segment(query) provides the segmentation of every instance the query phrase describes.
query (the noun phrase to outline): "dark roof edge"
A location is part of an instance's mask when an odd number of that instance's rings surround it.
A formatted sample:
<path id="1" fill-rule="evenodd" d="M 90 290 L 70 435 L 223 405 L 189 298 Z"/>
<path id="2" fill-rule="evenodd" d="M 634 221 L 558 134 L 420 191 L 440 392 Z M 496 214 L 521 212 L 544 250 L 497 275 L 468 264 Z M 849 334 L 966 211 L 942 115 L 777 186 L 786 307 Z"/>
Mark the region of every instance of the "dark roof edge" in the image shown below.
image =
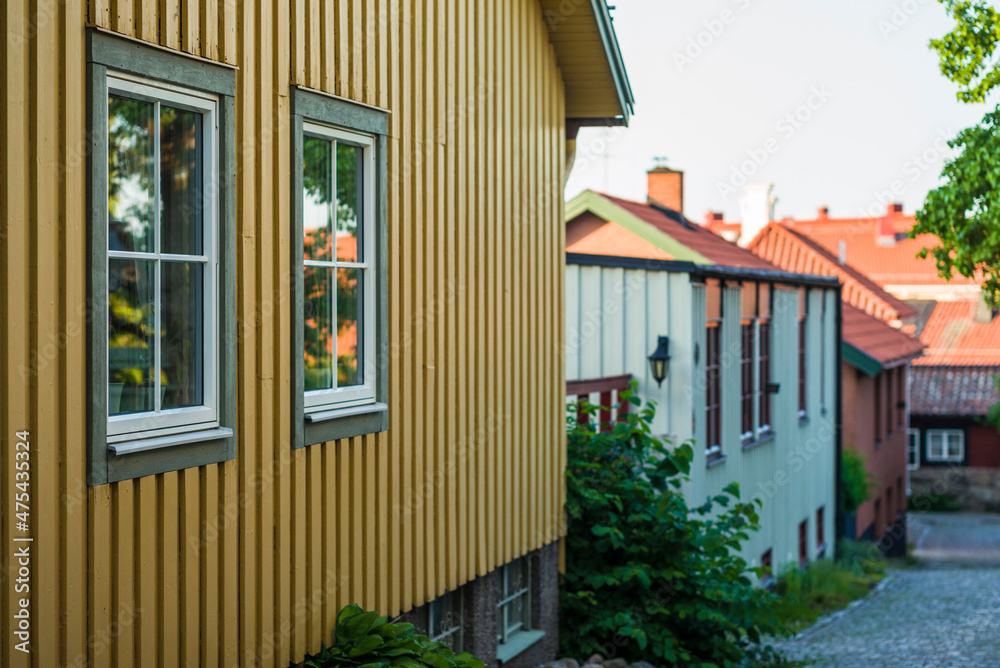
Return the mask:
<path id="1" fill-rule="evenodd" d="M 777 270 L 729 267 L 717 265 L 702 265 L 687 261 L 666 260 L 577 253 L 566 253 L 566 263 L 572 265 L 596 266 L 629 269 L 639 269 L 691 274 L 695 278 L 715 278 L 725 280 L 747 280 L 776 282 L 826 288 L 837 288 L 840 284 L 837 277 L 795 273 Z"/>
<path id="2" fill-rule="evenodd" d="M 697 265 L 689 261 L 665 260 L 649 258 L 641 258 L 566 252 L 566 261 L 567 265 L 577 265 L 607 267 L 630 269 L 639 269 L 680 273 L 694 273 Z"/>
<path id="3" fill-rule="evenodd" d="M 608 6 L 605 0 L 591 0 L 598 32 L 603 45 L 622 110 L 622 125 L 628 125 L 629 119 L 633 112 L 634 99 Z"/>
<path id="4" fill-rule="evenodd" d="M 883 365 L 865 352 L 843 339 L 841 348 L 842 352 L 842 360 L 869 376 L 873 377 L 883 370 Z"/>
<path id="5" fill-rule="evenodd" d="M 805 286 L 828 288 L 837 288 L 841 285 L 838 277 L 789 272 L 777 269 L 772 270 L 766 269 L 742 268 L 714 265 L 695 265 L 694 275 L 703 278 L 768 281 L 784 283 L 790 283 Z"/>

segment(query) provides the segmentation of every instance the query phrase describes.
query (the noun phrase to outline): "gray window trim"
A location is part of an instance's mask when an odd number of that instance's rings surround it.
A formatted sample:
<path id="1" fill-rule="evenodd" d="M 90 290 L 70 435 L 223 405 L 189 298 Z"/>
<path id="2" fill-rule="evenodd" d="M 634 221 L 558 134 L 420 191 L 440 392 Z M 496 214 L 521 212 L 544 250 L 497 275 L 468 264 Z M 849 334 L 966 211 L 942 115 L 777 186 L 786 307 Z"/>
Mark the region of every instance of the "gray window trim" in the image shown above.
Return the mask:
<path id="1" fill-rule="evenodd" d="M 87 176 L 88 251 L 91 266 L 87 276 L 88 326 L 87 386 L 89 390 L 88 433 L 88 484 L 92 486 L 234 459 L 237 451 L 235 390 L 237 385 L 236 346 L 237 338 L 235 180 L 235 69 L 166 50 L 90 28 L 87 32 Z M 107 345 L 107 224 L 106 186 L 107 176 L 107 72 L 125 72 L 219 95 L 218 128 L 220 177 L 218 195 L 219 209 L 219 314 L 223 315 L 219 324 L 219 384 L 219 429 L 202 432 L 205 439 L 152 449 L 131 448 L 128 453 L 116 454 L 107 444 L 107 369 L 104 352 Z"/>
<path id="2" fill-rule="evenodd" d="M 388 360 L 387 191 L 388 185 L 387 164 L 388 111 L 296 86 L 291 86 L 292 113 L 291 154 L 292 170 L 291 292 L 292 316 L 292 390 L 291 394 L 292 424 L 291 445 L 295 448 L 388 430 Z M 304 366 L 302 349 L 304 345 L 303 208 L 303 124 L 307 120 L 374 136 L 376 156 L 376 180 L 375 187 L 376 227 L 375 288 L 376 368 L 375 403 L 360 407 L 306 414 L 304 410 Z"/>

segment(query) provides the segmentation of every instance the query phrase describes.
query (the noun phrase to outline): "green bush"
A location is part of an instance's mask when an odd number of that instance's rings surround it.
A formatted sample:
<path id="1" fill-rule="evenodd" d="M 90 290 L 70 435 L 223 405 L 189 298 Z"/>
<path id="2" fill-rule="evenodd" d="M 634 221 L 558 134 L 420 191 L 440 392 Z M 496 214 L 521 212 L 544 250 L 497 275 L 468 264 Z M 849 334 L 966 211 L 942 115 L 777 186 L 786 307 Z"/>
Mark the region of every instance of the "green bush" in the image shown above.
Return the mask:
<path id="1" fill-rule="evenodd" d="M 365 668 L 483 668 L 485 664 L 468 653 L 456 654 L 444 643 L 430 641 L 427 637 L 416 634 L 411 623 L 388 623 L 386 617 L 380 617 L 377 612 L 366 612 L 356 605 L 349 605 L 339 613 L 331 647 L 323 646 L 318 654 L 308 656 L 302 665 L 311 668 L 354 667 Z"/>
<path id="2" fill-rule="evenodd" d="M 865 456 L 848 446 L 843 449 L 842 456 L 842 485 L 844 510 L 850 513 L 856 511 L 859 506 L 871 498 L 871 493 L 877 486 L 877 480 L 873 474 L 867 470 Z"/>
<path id="3" fill-rule="evenodd" d="M 770 617 L 773 595 L 753 585 L 747 565 L 737 554 L 749 533 L 759 528 L 755 504 L 741 502 L 735 483 L 697 509 L 690 509 L 679 489 L 690 469 L 693 453 L 690 443 L 671 448 L 651 434 L 654 405 L 642 406 L 635 396 L 623 397 L 635 408 L 605 433 L 570 419 L 568 439 L 566 567 L 561 590 L 560 625 L 561 654 L 583 658 L 595 653 L 631 661 L 642 659 L 663 666 L 737 666 L 752 658 L 777 658 L 773 649 L 757 647 L 761 636 L 777 630 Z M 584 407 L 584 414 L 593 415 L 594 407 Z"/>

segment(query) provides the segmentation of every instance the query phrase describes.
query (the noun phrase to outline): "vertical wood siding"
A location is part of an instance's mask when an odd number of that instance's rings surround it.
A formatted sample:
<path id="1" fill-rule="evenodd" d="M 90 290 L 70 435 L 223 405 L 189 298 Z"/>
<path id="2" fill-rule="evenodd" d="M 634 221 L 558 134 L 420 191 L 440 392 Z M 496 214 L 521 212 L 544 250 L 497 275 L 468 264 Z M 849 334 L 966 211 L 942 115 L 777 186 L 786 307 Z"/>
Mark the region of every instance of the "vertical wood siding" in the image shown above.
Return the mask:
<path id="1" fill-rule="evenodd" d="M 3 379 L 0 490 L 5 508 L 13 507 L 14 430 L 31 429 L 34 557 L 31 602 L 34 652 L 30 659 L 11 648 L 14 580 L 6 573 L 0 595 L 1 666 L 285 665 L 328 642 L 338 608 L 353 601 L 394 616 L 559 537 L 563 497 L 563 255 L 564 89 L 540 9 L 534 0 L 508 2 L 387 0 L 294 1 L 174 0 L 7 1 L 0 16 L 8 37 L 1 48 L 0 189 L 3 220 L 0 266 L 0 373 Z M 239 439 L 237 460 L 87 489 L 85 482 L 85 293 L 87 220 L 84 216 L 85 74 L 84 40 L 86 24 L 237 67 L 238 342 L 239 386 Z M 295 83 L 390 110 L 389 180 L 390 432 L 295 450 L 290 449 L 289 156 L 289 90 Z M 6 511 L 0 521 L 0 539 L 7 550 L 13 533 Z"/>
<path id="2" fill-rule="evenodd" d="M 808 520 L 810 558 L 816 557 L 816 509 L 824 507 L 826 556 L 833 555 L 835 488 L 835 435 L 834 431 L 837 293 L 832 290 L 810 290 L 807 357 L 808 421 L 799 422 L 797 399 L 798 355 L 786 353 L 798 347 L 799 290 L 775 287 L 772 333 L 772 381 L 780 384 L 780 392 L 771 399 L 775 439 L 744 451 L 741 446 L 740 392 L 741 312 L 742 289 L 737 285 L 722 288 L 723 323 L 720 340 L 722 384 L 722 430 L 725 462 L 707 469 L 704 452 L 705 412 L 706 288 L 693 282 L 687 274 L 578 265 L 566 266 L 566 352 L 568 381 L 630 373 L 638 379 L 640 398 L 659 404 L 653 430 L 678 442 L 695 440 L 695 455 L 689 482 L 681 489 L 692 504 L 699 505 L 734 481 L 739 483 L 742 498 L 762 497 L 761 531 L 751 534 L 741 555 L 754 566 L 766 549 L 772 549 L 776 569 L 798 560 L 798 523 Z M 671 364 L 662 388 L 658 388 L 649 375 L 646 357 L 655 347 L 656 335 L 670 336 Z M 820 382 L 826 403 L 820 404 Z M 700 352 L 697 363 L 693 360 L 696 347 Z"/>

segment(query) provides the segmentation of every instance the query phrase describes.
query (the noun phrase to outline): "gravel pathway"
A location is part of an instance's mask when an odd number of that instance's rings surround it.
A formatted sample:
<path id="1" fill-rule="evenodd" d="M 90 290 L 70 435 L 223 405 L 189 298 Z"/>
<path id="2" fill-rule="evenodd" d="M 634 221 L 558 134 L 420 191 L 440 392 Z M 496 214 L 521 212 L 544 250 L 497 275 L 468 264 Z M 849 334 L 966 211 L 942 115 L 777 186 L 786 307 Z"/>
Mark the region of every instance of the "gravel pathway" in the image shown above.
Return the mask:
<path id="1" fill-rule="evenodd" d="M 890 570 L 890 580 L 857 605 L 805 631 L 793 640 L 778 644 L 789 657 L 815 668 L 858 668 L 872 666 L 883 668 L 1000 668 L 1000 516 L 922 514 L 914 517 L 909 529 L 910 540 L 918 543 L 914 553 L 922 562 L 914 568 Z"/>

